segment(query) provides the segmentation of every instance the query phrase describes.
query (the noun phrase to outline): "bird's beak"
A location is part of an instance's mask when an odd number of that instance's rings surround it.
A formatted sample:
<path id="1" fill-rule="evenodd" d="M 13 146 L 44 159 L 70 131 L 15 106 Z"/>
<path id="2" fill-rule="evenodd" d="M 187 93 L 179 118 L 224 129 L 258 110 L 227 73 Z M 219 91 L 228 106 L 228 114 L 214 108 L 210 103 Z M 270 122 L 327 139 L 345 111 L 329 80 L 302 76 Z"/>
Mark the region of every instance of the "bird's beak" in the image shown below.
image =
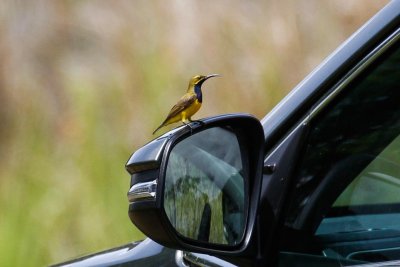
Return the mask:
<path id="1" fill-rule="evenodd" d="M 210 78 L 215 77 L 222 76 L 218 74 L 209 74 L 211 75 L 207 75 L 204 80 L 206 80 Z"/>

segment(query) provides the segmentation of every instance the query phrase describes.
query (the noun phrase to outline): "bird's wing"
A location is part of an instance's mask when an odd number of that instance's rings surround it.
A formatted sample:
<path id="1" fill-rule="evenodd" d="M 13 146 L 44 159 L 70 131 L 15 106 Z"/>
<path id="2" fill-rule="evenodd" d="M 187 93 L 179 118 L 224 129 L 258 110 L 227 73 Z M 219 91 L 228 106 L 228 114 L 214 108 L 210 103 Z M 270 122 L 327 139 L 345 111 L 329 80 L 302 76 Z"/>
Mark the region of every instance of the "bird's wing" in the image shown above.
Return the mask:
<path id="1" fill-rule="evenodd" d="M 161 128 L 166 125 L 173 122 L 180 120 L 180 117 L 178 120 L 174 119 L 174 121 L 169 121 L 173 118 L 178 115 L 183 111 L 192 105 L 196 100 L 197 99 L 195 94 L 185 94 L 177 103 L 177 104 L 173 106 L 169 113 L 167 117 L 164 121 L 153 133 L 154 134 Z"/>
<path id="2" fill-rule="evenodd" d="M 195 102 L 196 98 L 197 99 L 195 94 L 185 94 L 177 103 L 177 104 L 173 106 L 168 115 L 165 121 L 168 121 L 169 119 L 174 117 L 178 115 L 178 114 L 186 109 Z"/>

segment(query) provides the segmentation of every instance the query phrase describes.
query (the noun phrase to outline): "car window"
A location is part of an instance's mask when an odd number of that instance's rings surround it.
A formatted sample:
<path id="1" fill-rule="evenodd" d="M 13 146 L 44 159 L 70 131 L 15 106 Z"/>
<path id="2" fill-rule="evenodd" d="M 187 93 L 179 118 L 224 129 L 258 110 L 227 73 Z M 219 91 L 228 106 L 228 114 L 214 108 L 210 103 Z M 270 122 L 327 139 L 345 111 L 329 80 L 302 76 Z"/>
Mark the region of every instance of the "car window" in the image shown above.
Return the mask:
<path id="1" fill-rule="evenodd" d="M 392 142 L 375 158 L 372 161 L 346 188 L 336 200 L 333 205 L 333 209 L 348 209 L 352 207 L 380 205 L 378 206 L 380 207 L 393 204 L 400 203 L 400 166 L 399 162 L 400 154 L 400 137 L 398 137 Z"/>
<path id="2" fill-rule="evenodd" d="M 317 228 L 316 235 L 363 231 L 369 231 L 389 229 L 400 231 L 400 149 L 400 137 L 398 137 L 386 148 L 363 170 L 355 178 L 344 190 L 334 202 L 328 213 Z"/>
<path id="3" fill-rule="evenodd" d="M 281 257 L 283 262 L 288 259 L 320 261 L 331 260 L 343 266 L 400 259 L 400 52 L 399 45 L 395 43 L 357 77 L 352 80 L 321 112 L 310 121 L 310 131 L 297 171 L 286 218 Z"/>

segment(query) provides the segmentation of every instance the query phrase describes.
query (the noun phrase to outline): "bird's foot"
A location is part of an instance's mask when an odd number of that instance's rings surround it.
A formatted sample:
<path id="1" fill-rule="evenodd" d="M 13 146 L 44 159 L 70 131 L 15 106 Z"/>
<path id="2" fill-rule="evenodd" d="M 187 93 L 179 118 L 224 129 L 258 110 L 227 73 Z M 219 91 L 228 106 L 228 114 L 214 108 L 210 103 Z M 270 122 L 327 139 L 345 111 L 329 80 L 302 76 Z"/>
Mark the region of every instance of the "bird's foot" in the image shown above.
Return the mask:
<path id="1" fill-rule="evenodd" d="M 197 125 L 195 124 L 204 125 L 204 122 L 203 122 L 199 120 L 194 120 L 196 121 L 190 120 L 187 121 L 190 123 L 183 122 L 182 120 L 182 123 L 190 128 L 191 132 L 192 135 L 193 131 L 193 128 L 194 130 L 193 126 Z"/>

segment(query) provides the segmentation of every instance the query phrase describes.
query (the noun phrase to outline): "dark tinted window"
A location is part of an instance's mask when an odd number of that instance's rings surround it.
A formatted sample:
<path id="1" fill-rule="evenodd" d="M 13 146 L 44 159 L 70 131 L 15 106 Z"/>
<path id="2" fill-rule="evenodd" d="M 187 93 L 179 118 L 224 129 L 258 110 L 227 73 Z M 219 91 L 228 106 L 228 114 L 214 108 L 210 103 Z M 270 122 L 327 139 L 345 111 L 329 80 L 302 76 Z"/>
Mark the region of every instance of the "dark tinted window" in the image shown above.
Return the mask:
<path id="1" fill-rule="evenodd" d="M 306 148 L 299 171 L 289 216 L 286 223 L 295 228 L 302 227 L 304 216 L 302 212 L 309 202 L 318 196 L 318 187 L 322 186 L 321 181 L 335 188 L 330 192 L 324 192 L 324 198 L 320 206 L 325 206 L 333 203 L 338 196 L 351 181 L 385 148 L 400 134 L 400 51 L 397 47 L 387 54 L 366 71 L 361 77 L 354 81 L 344 90 L 343 94 L 313 121 Z M 395 159 L 400 163 L 400 147 L 392 153 L 397 155 Z M 332 177 L 330 181 L 326 179 Z"/>
<path id="2" fill-rule="evenodd" d="M 384 53 L 366 69 L 357 78 L 347 85 L 335 99 L 311 120 L 309 136 L 297 168 L 297 173 L 286 219 L 286 225 L 280 262 L 299 262 L 316 260 L 322 264 L 330 261 L 336 266 L 346 266 L 371 262 L 400 260 L 400 51 L 398 43 Z"/>

